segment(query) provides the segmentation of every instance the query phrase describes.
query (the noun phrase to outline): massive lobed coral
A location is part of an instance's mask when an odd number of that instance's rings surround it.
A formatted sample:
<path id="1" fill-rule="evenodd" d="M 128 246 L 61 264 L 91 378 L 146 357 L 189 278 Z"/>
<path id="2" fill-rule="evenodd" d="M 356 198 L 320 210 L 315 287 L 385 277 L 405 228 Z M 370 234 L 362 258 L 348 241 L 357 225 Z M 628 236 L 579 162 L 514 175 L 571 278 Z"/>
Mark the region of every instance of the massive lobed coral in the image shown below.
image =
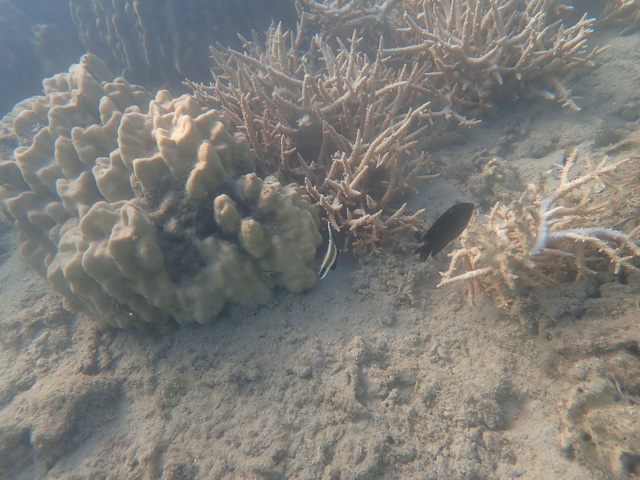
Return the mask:
<path id="1" fill-rule="evenodd" d="M 215 111 L 204 108 L 191 95 L 174 98 L 165 90 L 153 97 L 145 90 L 114 76 L 98 57 L 88 54 L 68 72 L 43 81 L 45 95 L 18 103 L 11 116 L 14 130 L 23 145 L 15 150 L 13 157 L 0 163 L 2 213 L 20 231 L 21 251 L 29 264 L 63 294 L 70 309 L 86 313 L 104 325 L 123 327 L 211 321 L 229 302 L 242 303 L 267 298 L 272 287 L 283 286 L 296 293 L 314 284 L 316 276 L 311 266 L 321 239 L 317 214 L 308 197 L 296 185 L 283 186 L 272 177 L 264 180 L 255 175 L 254 156 L 244 136 L 231 136 Z"/>

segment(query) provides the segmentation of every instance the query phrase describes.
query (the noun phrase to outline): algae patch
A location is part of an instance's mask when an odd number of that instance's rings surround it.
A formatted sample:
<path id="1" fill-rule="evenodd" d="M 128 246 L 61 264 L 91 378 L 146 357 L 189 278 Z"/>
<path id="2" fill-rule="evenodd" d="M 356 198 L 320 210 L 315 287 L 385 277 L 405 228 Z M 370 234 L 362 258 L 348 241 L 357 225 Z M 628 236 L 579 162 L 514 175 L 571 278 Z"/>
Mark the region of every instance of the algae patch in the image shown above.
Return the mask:
<path id="1" fill-rule="evenodd" d="M 179 402 L 181 397 L 185 395 L 186 391 L 186 382 L 185 377 L 177 376 L 175 377 L 164 381 L 160 384 L 156 404 L 161 410 L 166 410 L 175 407 Z"/>

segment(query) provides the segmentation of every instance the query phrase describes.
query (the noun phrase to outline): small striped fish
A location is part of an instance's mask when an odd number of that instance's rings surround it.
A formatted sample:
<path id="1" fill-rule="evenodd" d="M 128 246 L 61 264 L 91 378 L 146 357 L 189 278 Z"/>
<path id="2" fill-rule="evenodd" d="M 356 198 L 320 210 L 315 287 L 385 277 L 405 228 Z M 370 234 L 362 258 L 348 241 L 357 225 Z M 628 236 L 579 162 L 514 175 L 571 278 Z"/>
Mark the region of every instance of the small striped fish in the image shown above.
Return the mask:
<path id="1" fill-rule="evenodd" d="M 327 222 L 329 239 L 328 244 L 327 251 L 325 255 L 319 271 L 319 278 L 324 279 L 330 270 L 335 270 L 337 263 L 337 259 L 341 251 L 336 245 L 333 236 L 332 228 L 330 222 Z"/>

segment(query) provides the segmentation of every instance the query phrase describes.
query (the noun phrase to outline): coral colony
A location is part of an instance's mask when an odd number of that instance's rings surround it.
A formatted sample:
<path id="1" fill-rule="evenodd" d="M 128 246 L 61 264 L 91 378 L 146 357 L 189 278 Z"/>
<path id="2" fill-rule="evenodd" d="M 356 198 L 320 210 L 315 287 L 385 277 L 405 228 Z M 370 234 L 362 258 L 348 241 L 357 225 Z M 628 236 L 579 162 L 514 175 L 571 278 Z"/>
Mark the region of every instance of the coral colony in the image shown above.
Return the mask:
<path id="1" fill-rule="evenodd" d="M 633 33 L 640 29 L 640 2 L 637 0 L 606 0 L 604 10 L 601 17 L 601 21 L 621 26 L 621 35 L 628 35 Z"/>
<path id="2" fill-rule="evenodd" d="M 428 100 L 415 108 L 406 107 L 421 100 L 413 88 L 422 73 L 419 68 L 395 71 L 385 65 L 381 44 L 373 61 L 358 51 L 359 40 L 355 35 L 336 53 L 318 37 L 313 37 L 307 51 L 300 50 L 301 33 L 283 32 L 277 26 L 267 31 L 267 43 L 246 42 L 245 53 L 212 49 L 215 80 L 211 86 L 191 84 L 198 99 L 211 107 L 220 108 L 231 122 L 245 132 L 255 150 L 259 169 L 264 172 L 278 171 L 284 178 L 304 184 L 309 194 L 324 211 L 333 228 L 347 232 L 347 244 L 351 243 L 356 250 L 377 250 L 382 232 L 388 228 L 394 231 L 417 230 L 421 225 L 420 212 L 405 216 L 406 205 L 391 207 L 410 181 L 424 179 L 425 155 L 410 156 L 422 129 L 411 129 L 434 114 L 428 110 Z"/>
<path id="3" fill-rule="evenodd" d="M 565 108 L 578 109 L 562 79 L 578 66 L 588 66 L 601 49 L 586 47 L 593 20 L 584 17 L 571 27 L 548 19 L 551 1 L 528 2 L 525 11 L 519 11 L 515 2 L 488 0 L 450 1 L 342 1 L 318 2 L 305 0 L 298 3 L 299 21 L 296 31 L 283 31 L 279 24 L 266 31 L 266 39 L 244 40 L 243 52 L 212 46 L 213 82 L 209 85 L 187 82 L 200 102 L 221 110 L 224 117 L 246 134 L 256 153 L 260 172 L 277 174 L 288 181 L 301 183 L 335 229 L 346 233 L 346 246 L 363 253 L 378 250 L 383 232 L 393 233 L 421 228 L 420 211 L 408 213 L 402 196 L 412 182 L 426 179 L 426 154 L 419 151 L 419 141 L 436 121 L 451 121 L 468 127 L 478 122 L 464 117 L 491 109 L 494 97 L 511 98 L 534 94 L 559 101 Z M 373 23 L 389 34 L 372 49 L 367 32 Z"/>
<path id="4" fill-rule="evenodd" d="M 29 265 L 65 297 L 67 308 L 85 313 L 103 325 L 121 327 L 211 322 L 228 303 L 244 303 L 267 298 L 272 287 L 281 286 L 297 293 L 315 284 L 316 275 L 313 263 L 316 250 L 322 240 L 317 213 L 305 192 L 295 185 L 283 186 L 274 177 L 257 178 L 253 154 L 244 136 L 231 136 L 215 111 L 204 108 L 189 94 L 175 99 L 165 90 L 153 97 L 148 91 L 113 76 L 101 59 L 88 53 L 68 72 L 44 81 L 46 95 L 35 97 L 15 106 L 13 128 L 29 144 L 16 148 L 13 159 L 0 163 L 0 177 L 12 179 L 0 189 L 3 200 L 1 213 L 20 231 L 21 251 Z M 31 137 L 35 125 L 47 125 Z"/>
<path id="5" fill-rule="evenodd" d="M 615 273 L 624 269 L 640 271 L 637 262 L 640 255 L 640 246 L 632 239 L 640 234 L 640 225 L 628 234 L 611 227 L 597 226 L 598 217 L 607 207 L 599 194 L 606 188 L 614 170 L 629 159 L 613 161 L 607 156 L 595 164 L 585 157 L 583 171 L 575 176 L 570 175 L 579 161 L 576 149 L 568 149 L 562 164 L 554 167 L 559 174 L 559 184 L 549 193 L 546 189 L 552 171 L 546 173 L 537 185 L 531 185 L 521 197 L 507 206 L 496 203 L 484 224 L 477 223 L 461 237 L 462 247 L 451 253 L 450 267 L 442 276 L 439 286 L 461 281 L 469 282 L 470 293 L 481 291 L 494 291 L 504 306 L 509 306 L 510 300 L 527 287 L 535 286 L 553 279 L 560 280 L 573 275 L 580 277 L 596 273 L 595 266 L 605 258 L 613 264 Z"/>
<path id="6" fill-rule="evenodd" d="M 404 55 L 407 60 L 418 55 L 430 64 L 425 85 L 439 98 L 460 110 L 481 112 L 494 109 L 492 103 L 497 97 L 517 99 L 523 95 L 536 95 L 559 102 L 564 107 L 575 111 L 579 110 L 562 78 L 579 66 L 593 66 L 591 59 L 603 50 L 588 47 L 587 42 L 594 19 L 583 16 L 575 25 L 567 26 L 560 20 L 549 22 L 552 1 L 542 0 L 526 2 L 526 8 L 520 10 L 523 4 L 519 2 L 484 0 L 452 1 L 406 0 L 406 11 L 403 16 L 404 26 L 398 28 L 399 46 L 385 50 L 388 55 Z"/>
<path id="7" fill-rule="evenodd" d="M 326 224 L 346 239 L 343 248 L 365 254 L 379 250 L 384 234 L 422 230 L 421 210 L 410 212 L 405 197 L 413 182 L 431 179 L 422 145 L 436 124 L 470 127 L 479 122 L 467 117 L 494 110 L 496 98 L 515 100 L 535 94 L 573 110 L 579 109 L 566 83 L 577 67 L 589 67 L 601 49 L 586 45 L 594 20 L 583 16 L 573 25 L 556 18 L 561 5 L 556 1 L 464 0 L 298 1 L 298 24 L 292 32 L 277 24 L 250 39 L 241 38 L 242 48 L 211 47 L 213 81 L 208 85 L 187 81 L 195 95 L 174 98 L 164 90 L 155 95 L 112 74 L 105 62 L 90 53 L 68 72 L 43 80 L 44 95 L 22 101 L 2 121 L 0 127 L 13 132 L 21 146 L 0 163 L 1 214 L 18 229 L 26 261 L 66 297 L 69 309 L 85 312 L 102 323 L 120 327 L 211 321 L 228 304 L 264 298 L 277 286 L 298 292 L 312 286 L 318 277 L 313 258 L 322 239 L 320 228 Z M 637 269 L 637 229 L 629 234 L 598 223 L 602 207 L 593 202 L 589 188 L 601 187 L 619 163 L 605 159 L 595 165 L 585 159 L 585 172 L 571 178 L 578 157 L 568 156 L 560 171 L 560 185 L 548 194 L 542 181 L 509 206 L 496 205 L 485 224 L 471 223 L 440 284 L 466 280 L 475 289 L 494 289 L 509 299 L 519 286 L 562 275 L 591 273 L 604 255 L 617 269 Z M 138 49 L 139 34 L 124 31 L 135 23 L 124 22 L 113 41 L 119 52 L 125 39 Z M 93 24 L 90 10 L 83 10 L 82 23 Z M 612 2 L 610 13 L 629 8 Z M 149 31 L 144 42 L 154 42 Z"/>

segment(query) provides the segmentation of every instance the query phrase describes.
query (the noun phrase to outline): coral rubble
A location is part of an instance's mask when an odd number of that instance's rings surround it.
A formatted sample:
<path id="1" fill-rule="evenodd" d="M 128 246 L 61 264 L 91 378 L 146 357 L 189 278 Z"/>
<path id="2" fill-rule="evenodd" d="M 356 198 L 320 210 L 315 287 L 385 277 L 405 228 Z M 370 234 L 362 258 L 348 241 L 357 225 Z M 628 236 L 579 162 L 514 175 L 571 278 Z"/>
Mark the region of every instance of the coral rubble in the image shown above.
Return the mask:
<path id="1" fill-rule="evenodd" d="M 592 163 L 587 156 L 581 163 L 575 149 L 569 149 L 565 155 L 563 164 L 554 166 L 559 178 L 557 186 L 550 191 L 546 190 L 552 171 L 547 172 L 536 186 L 532 184 L 520 198 L 509 205 L 495 204 L 485 223 L 474 222 L 461 237 L 462 247 L 450 254 L 451 260 L 448 270 L 443 272 L 439 286 L 461 281 L 468 282 L 470 292 L 491 291 L 504 307 L 509 307 L 513 300 L 527 289 L 555 280 L 559 281 L 594 274 L 605 267 L 603 261 L 609 260 L 616 273 L 626 270 L 640 271 L 640 246 L 637 239 L 640 233 L 640 226 L 627 233 L 613 227 L 603 227 L 600 219 L 606 212 L 607 204 L 602 202 L 602 192 L 609 188 L 608 179 L 616 168 L 629 159 L 613 160 L 605 157 L 597 163 Z M 579 174 L 573 174 L 579 163 L 584 164 Z"/>
<path id="2" fill-rule="evenodd" d="M 152 97 L 147 91 L 114 76 L 100 59 L 88 53 L 68 72 L 44 81 L 45 95 L 19 103 L 12 114 L 13 128 L 23 144 L 15 150 L 14 157 L 0 163 L 2 214 L 20 231 L 21 250 L 29 265 L 64 295 L 68 308 L 85 313 L 102 324 L 121 327 L 210 321 L 229 303 L 244 303 L 268 297 L 271 287 L 282 286 L 296 292 L 312 286 L 316 278 L 312 263 L 321 238 L 316 210 L 300 187 L 280 184 L 274 177 L 263 180 L 255 175 L 254 156 L 245 137 L 229 134 L 216 111 L 203 108 L 191 95 L 174 98 L 165 90 Z"/>
<path id="3" fill-rule="evenodd" d="M 632 400 L 627 400 L 614 379 L 600 379 L 578 386 L 571 390 L 571 396 L 562 407 L 566 411 L 564 420 L 566 425 L 561 437 L 561 448 L 569 458 L 575 458 L 582 464 L 587 465 L 595 470 L 611 474 L 611 478 L 622 479 L 637 471 L 640 448 L 640 418 L 636 406 Z"/>

